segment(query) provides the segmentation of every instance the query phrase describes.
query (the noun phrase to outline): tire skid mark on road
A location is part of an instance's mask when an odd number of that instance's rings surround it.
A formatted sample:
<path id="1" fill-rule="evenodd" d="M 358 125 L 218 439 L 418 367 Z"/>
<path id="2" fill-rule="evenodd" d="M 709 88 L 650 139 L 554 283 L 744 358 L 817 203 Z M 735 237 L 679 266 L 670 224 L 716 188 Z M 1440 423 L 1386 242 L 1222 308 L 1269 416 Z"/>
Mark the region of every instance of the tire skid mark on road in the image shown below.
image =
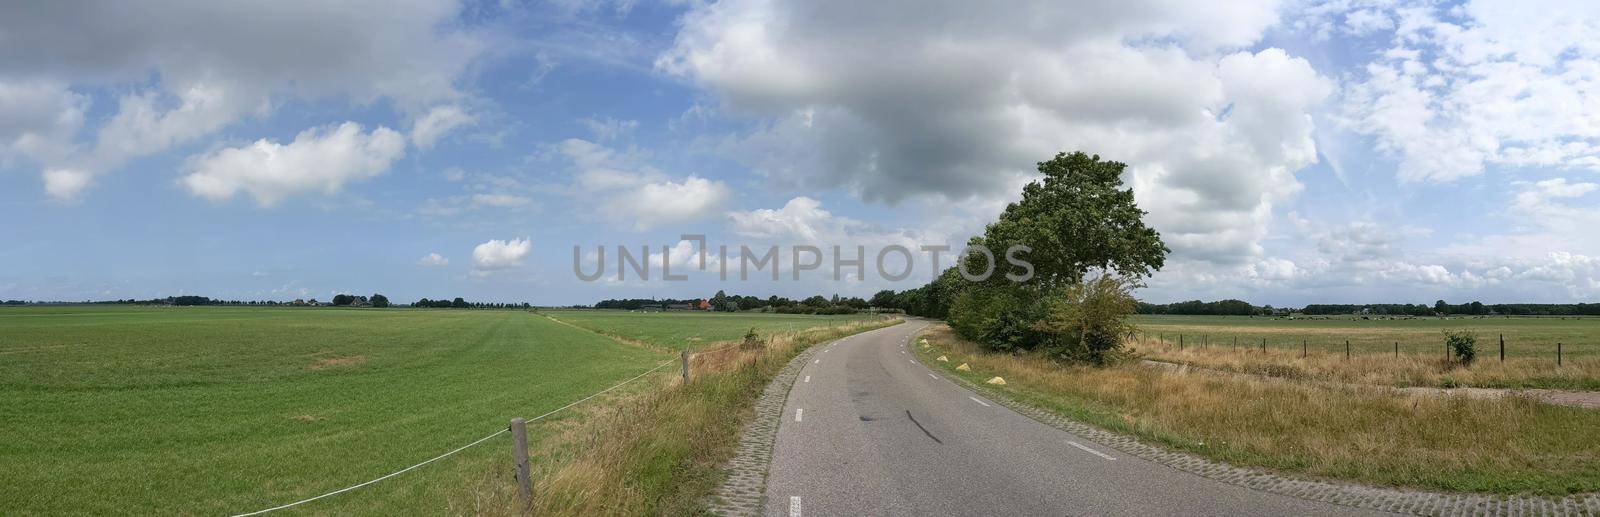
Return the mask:
<path id="1" fill-rule="evenodd" d="M 942 440 L 941 440 L 932 434 L 918 421 L 914 417 L 908 409 L 905 413 L 908 419 L 914 424 L 927 436 L 935 442 L 942 445 Z"/>

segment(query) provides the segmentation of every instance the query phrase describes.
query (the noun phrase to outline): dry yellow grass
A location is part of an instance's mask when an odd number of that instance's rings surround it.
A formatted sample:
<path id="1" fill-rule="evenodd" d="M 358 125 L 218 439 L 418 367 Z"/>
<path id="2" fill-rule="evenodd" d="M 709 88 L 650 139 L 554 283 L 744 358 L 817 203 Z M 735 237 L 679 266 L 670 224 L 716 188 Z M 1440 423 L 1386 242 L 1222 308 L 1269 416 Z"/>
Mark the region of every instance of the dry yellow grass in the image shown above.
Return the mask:
<path id="1" fill-rule="evenodd" d="M 701 513 L 704 499 L 721 479 L 720 466 L 734 453 L 742 426 L 753 416 L 750 409 L 756 396 L 777 371 L 807 346 L 899 322 L 887 321 L 858 321 L 832 327 L 764 336 L 764 346 L 729 345 L 691 356 L 691 381 L 683 386 L 675 368 L 670 375 L 654 376 L 652 383 L 587 408 L 584 417 L 562 429 L 554 438 L 541 441 L 541 449 L 534 452 L 534 506 L 526 513 L 534 515 L 679 515 Z M 510 473 L 512 467 L 507 463 L 501 471 L 485 472 L 475 488 L 450 505 L 464 513 L 499 515 L 522 514 Z"/>
<path id="2" fill-rule="evenodd" d="M 1600 490 L 1600 423 L 1600 411 L 1550 406 L 1519 397 L 1490 400 L 1453 396 L 1402 395 L 1376 388 L 1344 387 L 1153 370 L 1133 364 L 1102 368 L 1057 365 L 1036 355 L 989 354 L 940 327 L 926 333 L 934 347 L 918 353 L 925 359 L 942 354 L 971 365 L 973 373 L 951 371 L 946 363 L 926 362 L 978 383 L 996 374 L 1008 380 L 1003 389 L 1027 401 L 1089 423 L 1203 456 L 1232 463 L 1376 484 L 1458 491 L 1565 493 Z"/>
<path id="3" fill-rule="evenodd" d="M 1180 351 L 1173 347 L 1154 346 L 1138 350 L 1151 359 L 1231 372 L 1263 375 L 1299 380 L 1312 380 L 1403 387 L 1412 386 L 1510 388 L 1547 388 L 1589 390 L 1600 389 L 1600 357 L 1569 358 L 1558 367 L 1553 361 L 1522 357 L 1511 357 L 1502 362 L 1495 357 L 1481 357 L 1469 367 L 1447 361 L 1441 356 L 1424 356 L 1416 354 L 1353 354 L 1348 358 L 1342 353 L 1311 352 L 1302 357 L 1302 352 L 1271 349 L 1265 354 L 1258 349 L 1218 346 L 1202 347 L 1190 346 Z"/>

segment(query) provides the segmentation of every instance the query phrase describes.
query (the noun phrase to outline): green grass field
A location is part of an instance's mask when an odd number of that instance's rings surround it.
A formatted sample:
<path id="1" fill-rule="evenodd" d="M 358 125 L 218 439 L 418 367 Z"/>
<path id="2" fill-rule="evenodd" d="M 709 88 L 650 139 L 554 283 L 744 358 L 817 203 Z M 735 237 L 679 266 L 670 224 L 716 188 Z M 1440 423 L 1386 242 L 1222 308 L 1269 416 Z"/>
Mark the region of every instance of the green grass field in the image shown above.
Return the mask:
<path id="1" fill-rule="evenodd" d="M 0 514 L 230 514 L 267 508 L 358 483 L 422 461 L 504 428 L 511 417 L 538 415 L 620 382 L 674 358 L 661 350 L 624 343 L 529 312 L 383 309 L 63 306 L 0 309 L 0 493 Z M 509 438 L 503 433 L 477 447 L 378 484 L 299 507 L 290 512 L 357 514 L 475 513 L 472 487 L 500 482 L 483 478 L 509 457 Z M 850 318 L 751 314 L 726 315 L 690 314 L 650 315 L 598 312 L 569 315 L 583 326 L 674 348 L 737 338 L 752 326 L 762 332 L 824 326 Z M 537 463 L 540 441 L 560 433 L 563 419 L 582 414 L 582 407 L 528 428 Z M 669 367 L 632 390 L 656 389 L 677 373 Z"/>
<path id="2" fill-rule="evenodd" d="M 551 310 L 541 312 L 562 321 L 611 335 L 662 347 L 677 349 L 695 349 L 714 343 L 737 340 L 753 328 L 759 333 L 784 332 L 861 320 L 879 318 L 870 314 L 820 316 L 816 315 L 750 313 L 725 313 L 676 311 L 666 312 L 633 312 L 618 310 Z"/>
<path id="3" fill-rule="evenodd" d="M 1480 358 L 1498 357 L 1499 335 L 1505 335 L 1507 357 L 1542 357 L 1555 361 L 1556 343 L 1562 343 L 1563 354 L 1569 357 L 1600 356 L 1600 317 L 1470 317 L 1391 319 L 1364 319 L 1349 316 L 1278 318 L 1269 317 L 1140 315 L 1132 318 L 1150 347 L 1163 337 L 1173 344 L 1182 336 L 1186 346 L 1232 346 L 1236 337 L 1240 346 L 1259 346 L 1265 338 L 1269 347 L 1300 351 L 1303 344 L 1313 352 L 1344 354 L 1345 340 L 1349 341 L 1353 353 L 1392 353 L 1397 342 L 1401 353 L 1432 354 L 1444 355 L 1444 332 L 1448 330 L 1468 330 L 1477 333 Z"/>
<path id="4" fill-rule="evenodd" d="M 17 513 L 171 513 L 222 514 L 268 507 L 363 481 L 436 455 L 504 427 L 509 417 L 535 415 L 609 386 L 670 358 L 555 323 L 525 312 L 219 308 L 63 307 L 0 309 L 0 435 L 0 506 Z M 476 457 L 468 454 L 315 508 L 368 511 L 436 507 L 449 480 L 471 470 Z M 503 451 L 504 443 L 471 452 Z"/>

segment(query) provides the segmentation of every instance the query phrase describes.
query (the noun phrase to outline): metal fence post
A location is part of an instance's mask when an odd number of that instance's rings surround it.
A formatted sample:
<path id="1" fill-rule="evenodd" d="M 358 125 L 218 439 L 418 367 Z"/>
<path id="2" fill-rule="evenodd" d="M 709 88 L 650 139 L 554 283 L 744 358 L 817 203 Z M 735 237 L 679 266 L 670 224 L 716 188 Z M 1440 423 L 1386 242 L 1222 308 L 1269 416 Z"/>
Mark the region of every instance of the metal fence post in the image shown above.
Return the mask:
<path id="1" fill-rule="evenodd" d="M 680 350 L 680 354 L 682 371 L 682 380 L 685 385 L 689 382 L 689 355 L 687 350 Z"/>
<path id="2" fill-rule="evenodd" d="M 524 419 L 519 417 L 511 420 L 510 427 L 513 440 L 515 467 L 519 498 L 524 510 L 528 509 L 531 505 L 531 483 L 529 459 Z"/>
<path id="3" fill-rule="evenodd" d="M 1505 342 L 1503 334 L 1500 334 L 1499 339 L 1499 346 L 1500 362 L 1504 363 L 1505 357 Z"/>
<path id="4" fill-rule="evenodd" d="M 1558 342 L 1557 351 L 1558 367 L 1562 365 L 1562 343 Z"/>

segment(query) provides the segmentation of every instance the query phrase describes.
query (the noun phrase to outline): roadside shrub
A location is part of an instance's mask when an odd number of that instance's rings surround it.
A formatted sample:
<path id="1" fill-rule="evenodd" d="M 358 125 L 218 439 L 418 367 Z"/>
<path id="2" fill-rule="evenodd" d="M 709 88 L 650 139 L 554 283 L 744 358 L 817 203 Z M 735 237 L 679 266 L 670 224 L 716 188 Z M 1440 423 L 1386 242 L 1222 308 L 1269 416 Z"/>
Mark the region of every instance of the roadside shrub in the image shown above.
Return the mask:
<path id="1" fill-rule="evenodd" d="M 1067 360 L 1100 364 L 1114 362 L 1122 347 L 1123 339 L 1134 330 L 1126 320 L 1135 311 L 1137 302 L 1130 292 L 1137 282 L 1131 278 L 1103 274 L 1097 277 L 1064 287 L 1046 299 L 1047 311 L 1045 317 L 1032 325 L 1032 329 L 1046 336 L 1043 345 L 1050 355 Z"/>
<path id="2" fill-rule="evenodd" d="M 1445 333 L 1447 345 L 1452 352 L 1453 356 L 1464 365 L 1469 365 L 1475 360 L 1476 350 L 1476 337 L 1473 332 L 1461 330 L 1463 331 L 1448 331 Z"/>
<path id="3" fill-rule="evenodd" d="M 744 350 L 754 350 L 764 347 L 765 342 L 752 326 L 743 337 L 740 348 Z"/>
<path id="4" fill-rule="evenodd" d="M 1003 285 L 999 286 L 974 286 L 963 291 L 954 298 L 949 312 L 948 321 L 953 330 L 963 337 L 980 344 L 991 350 L 1005 352 L 1034 349 L 1045 337 L 1034 328 L 1034 323 L 1043 318 L 1043 306 L 1031 292 L 1015 286 Z"/>

